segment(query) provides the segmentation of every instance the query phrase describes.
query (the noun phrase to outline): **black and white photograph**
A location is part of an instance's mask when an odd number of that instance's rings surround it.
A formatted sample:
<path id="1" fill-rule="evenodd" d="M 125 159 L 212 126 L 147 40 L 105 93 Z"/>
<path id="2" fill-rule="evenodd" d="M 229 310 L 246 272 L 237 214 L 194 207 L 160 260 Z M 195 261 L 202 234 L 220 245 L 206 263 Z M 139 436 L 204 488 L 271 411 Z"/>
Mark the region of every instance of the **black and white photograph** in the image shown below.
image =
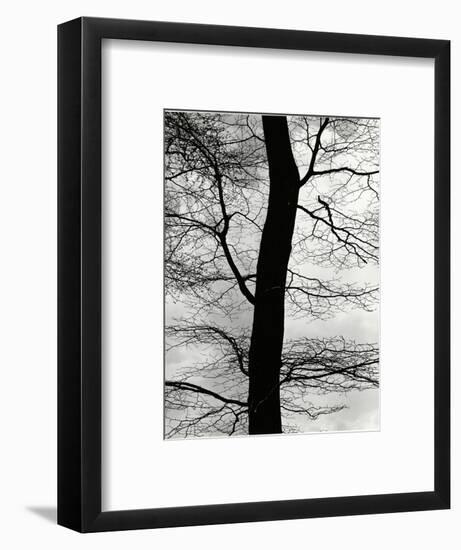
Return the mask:
<path id="1" fill-rule="evenodd" d="M 380 430 L 380 361 L 379 352 L 380 256 L 380 118 L 330 115 L 243 113 L 164 109 L 164 297 L 165 303 L 164 438 L 173 439 L 323 432 L 373 431 Z"/>

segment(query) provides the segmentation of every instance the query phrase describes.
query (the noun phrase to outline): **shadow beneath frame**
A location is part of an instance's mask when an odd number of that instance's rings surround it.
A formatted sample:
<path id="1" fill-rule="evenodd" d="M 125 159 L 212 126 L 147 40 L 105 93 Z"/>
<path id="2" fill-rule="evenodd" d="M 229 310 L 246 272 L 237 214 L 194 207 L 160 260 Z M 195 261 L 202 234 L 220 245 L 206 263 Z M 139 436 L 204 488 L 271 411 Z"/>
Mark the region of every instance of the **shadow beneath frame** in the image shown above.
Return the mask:
<path id="1" fill-rule="evenodd" d="M 56 524 L 57 522 L 57 508 L 54 506 L 29 506 L 25 508 L 30 512 L 40 517 L 49 522 Z"/>

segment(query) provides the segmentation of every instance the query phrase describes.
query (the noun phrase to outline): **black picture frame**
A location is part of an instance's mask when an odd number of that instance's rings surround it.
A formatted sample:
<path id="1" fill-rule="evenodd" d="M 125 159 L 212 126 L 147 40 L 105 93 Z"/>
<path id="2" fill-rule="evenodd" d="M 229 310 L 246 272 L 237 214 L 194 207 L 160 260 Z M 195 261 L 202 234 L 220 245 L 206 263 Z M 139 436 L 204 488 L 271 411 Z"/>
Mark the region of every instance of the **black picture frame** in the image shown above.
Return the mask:
<path id="1" fill-rule="evenodd" d="M 89 532 L 320 517 L 445 509 L 450 507 L 450 222 L 449 202 L 450 182 L 450 41 L 439 40 L 222 26 L 92 18 L 81 17 L 58 26 L 58 234 L 58 524 L 82 532 Z M 435 259 L 434 374 L 434 491 L 196 506 L 180 506 L 172 508 L 107 511 L 101 509 L 101 148 L 101 42 L 103 38 L 247 47 L 431 58 L 435 63 L 435 128 L 434 143 Z"/>

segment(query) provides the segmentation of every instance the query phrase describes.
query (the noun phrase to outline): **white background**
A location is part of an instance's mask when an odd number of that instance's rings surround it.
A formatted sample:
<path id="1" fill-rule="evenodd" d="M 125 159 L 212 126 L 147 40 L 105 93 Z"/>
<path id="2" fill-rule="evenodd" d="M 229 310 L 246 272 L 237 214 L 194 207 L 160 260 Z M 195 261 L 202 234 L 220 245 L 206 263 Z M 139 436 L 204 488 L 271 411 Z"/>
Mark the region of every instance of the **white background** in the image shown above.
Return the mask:
<path id="1" fill-rule="evenodd" d="M 449 511 L 204 527 L 110 534 L 78 535 L 56 526 L 49 520 L 55 507 L 56 431 L 56 213 L 56 24 L 80 15 L 104 16 L 306 29 L 313 30 L 451 38 L 453 42 L 453 98 L 458 97 L 461 72 L 459 61 L 459 15 L 454 2 L 403 2 L 390 0 L 385 3 L 330 1 L 316 4 L 290 1 L 257 3 L 244 0 L 227 3 L 200 1 L 189 2 L 111 1 L 71 0 L 67 2 L 19 2 L 3 10 L 2 45 L 2 112 L 1 213 L 0 217 L 2 246 L 1 323 L 2 344 L 0 348 L 2 373 L 0 407 L 2 450 L 0 457 L 1 522 L 0 541 L 5 548 L 25 548 L 38 545 L 50 548 L 124 548 L 128 545 L 138 548 L 231 548 L 255 546 L 274 549 L 289 545 L 318 548 L 384 549 L 390 546 L 421 548 L 457 548 L 459 544 L 459 524 L 461 520 L 461 482 L 456 466 L 459 459 L 460 378 L 456 370 L 459 359 L 459 288 L 454 287 L 453 428 L 453 509 Z M 459 248 L 453 248 L 454 281 L 459 277 Z M 461 205 L 459 190 L 453 185 L 453 211 L 457 212 Z M 461 114 L 457 103 L 453 107 L 453 128 L 461 124 Z M 460 235 L 461 223 L 454 218 L 453 235 Z M 459 166 L 453 165 L 453 183 L 460 179 Z M 458 136 L 454 135 L 453 152 L 461 148 Z"/>
<path id="2" fill-rule="evenodd" d="M 117 509 L 368 494 L 433 490 L 433 294 L 433 264 L 427 252 L 433 247 L 433 142 L 423 136 L 433 136 L 433 61 L 382 57 L 292 52 L 119 41 L 106 41 L 103 50 L 103 249 L 104 253 L 103 348 L 103 435 L 104 509 Z M 381 371 L 381 428 L 380 432 L 323 434 L 304 436 L 245 438 L 163 441 L 163 290 L 162 285 L 163 107 L 198 109 L 301 113 L 336 114 L 381 117 L 381 328 L 380 349 Z M 410 228 L 415 222 L 408 210 L 417 201 L 417 231 Z M 424 315 L 415 315 L 421 308 L 421 296 L 425 296 Z M 181 483 L 171 482 L 176 475 L 181 475 Z"/>

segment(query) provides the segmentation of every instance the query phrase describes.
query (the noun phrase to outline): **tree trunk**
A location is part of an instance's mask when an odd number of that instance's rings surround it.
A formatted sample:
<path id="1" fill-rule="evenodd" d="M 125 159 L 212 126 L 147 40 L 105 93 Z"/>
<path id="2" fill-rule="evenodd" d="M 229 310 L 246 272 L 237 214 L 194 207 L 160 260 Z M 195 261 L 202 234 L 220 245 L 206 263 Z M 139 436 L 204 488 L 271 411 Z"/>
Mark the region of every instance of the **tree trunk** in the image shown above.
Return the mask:
<path id="1" fill-rule="evenodd" d="M 278 116 L 262 116 L 269 170 L 270 186 L 267 214 L 262 234 L 258 260 L 253 324 L 249 360 L 249 434 L 258 434 L 281 433 L 280 380 L 281 358 L 284 334 L 284 304 L 287 269 L 291 251 L 292 239 L 295 222 L 299 188 L 299 173 L 292 153 L 286 117 Z"/>

